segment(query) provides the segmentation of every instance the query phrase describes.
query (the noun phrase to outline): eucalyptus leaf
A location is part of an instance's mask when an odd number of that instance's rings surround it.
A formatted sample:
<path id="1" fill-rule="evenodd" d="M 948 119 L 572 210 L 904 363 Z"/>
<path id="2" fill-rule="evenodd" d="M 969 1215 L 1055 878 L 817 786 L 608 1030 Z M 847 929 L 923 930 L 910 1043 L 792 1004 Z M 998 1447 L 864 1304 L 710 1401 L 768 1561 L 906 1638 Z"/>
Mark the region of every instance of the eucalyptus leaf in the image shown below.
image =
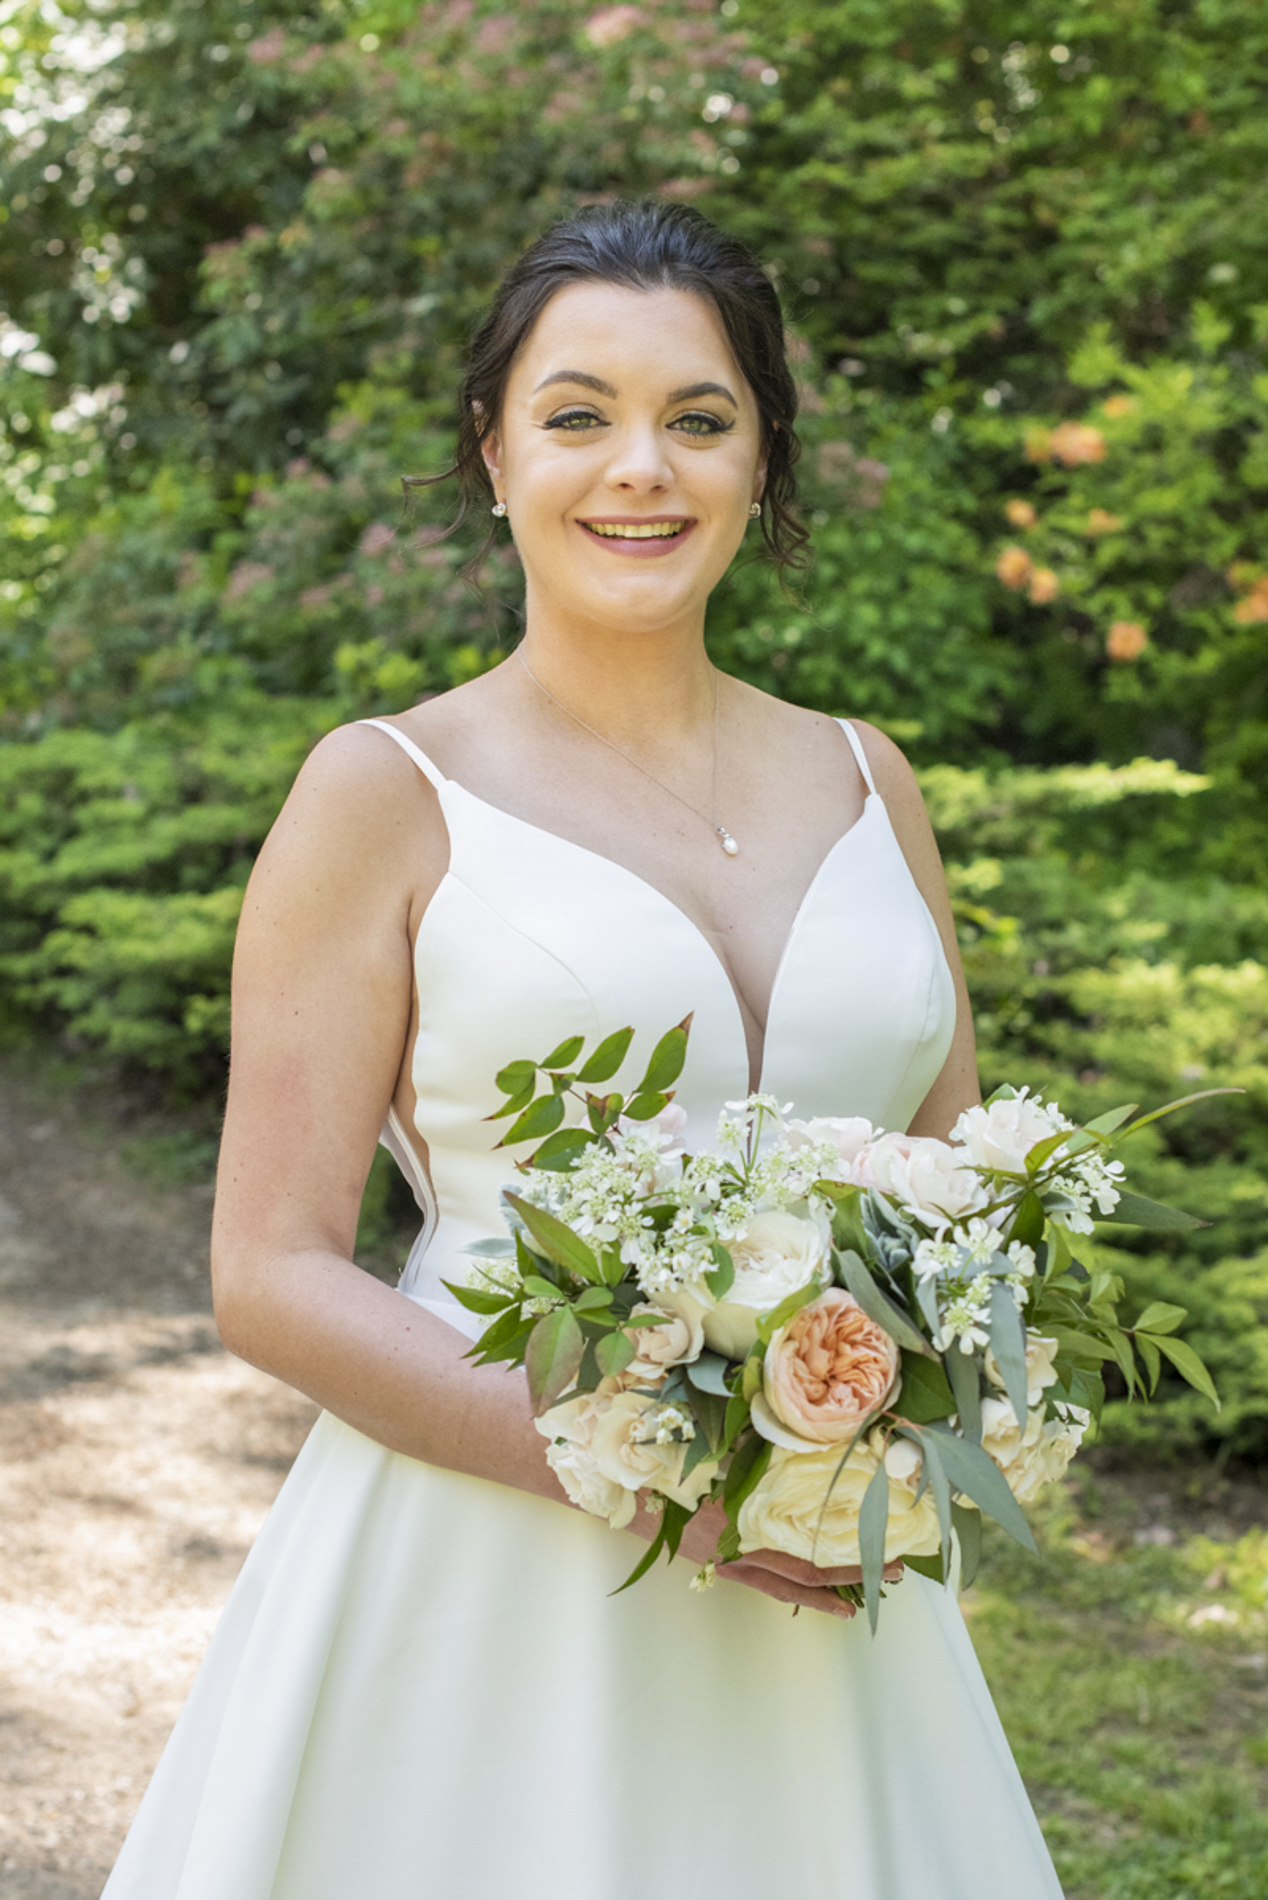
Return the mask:
<path id="1" fill-rule="evenodd" d="M 885 1545 L 889 1514 L 889 1482 L 888 1473 L 882 1458 L 865 1491 L 859 1511 L 858 1530 L 864 1594 L 871 1631 L 875 1636 L 878 1620 Z"/>
<path id="2" fill-rule="evenodd" d="M 924 1429 L 928 1434 L 936 1437 L 937 1449 L 951 1483 L 992 1517 L 1025 1548 L 1034 1552 L 1036 1548 L 1032 1532 L 1002 1473 L 980 1445 L 971 1443 L 942 1424 L 934 1423 Z"/>
<path id="3" fill-rule="evenodd" d="M 667 1541 L 665 1517 L 662 1512 L 661 1521 L 656 1534 L 649 1545 L 647 1550 L 623 1583 L 609 1594 L 614 1596 L 623 1592 L 641 1579 L 652 1567 Z"/>
<path id="4" fill-rule="evenodd" d="M 1245 1093 L 1243 1088 L 1227 1086 L 1200 1091 L 1171 1101 L 1137 1118 L 1123 1132 L 1123 1138 L 1130 1136 L 1143 1127 L 1171 1113 L 1200 1101 L 1218 1096 Z"/>
<path id="5" fill-rule="evenodd" d="M 934 1350 L 918 1329 L 879 1288 L 860 1256 L 850 1248 L 838 1253 L 837 1264 L 846 1286 L 864 1313 L 892 1337 L 901 1348 L 936 1359 Z"/>
<path id="6" fill-rule="evenodd" d="M 482 1239 L 471 1243 L 461 1250 L 465 1254 L 481 1258 L 502 1260 L 515 1257 L 515 1247 L 512 1238 L 499 1236 Z"/>
<path id="7" fill-rule="evenodd" d="M 953 1525 L 960 1552 L 960 1585 L 965 1589 L 971 1586 L 979 1569 L 982 1541 L 982 1520 L 980 1512 L 957 1503 L 952 1508 Z"/>
<path id="8" fill-rule="evenodd" d="M 1011 1289 L 1003 1281 L 997 1280 L 991 1284 L 990 1315 L 991 1348 L 1004 1383 L 1005 1390 L 1023 1430 L 1028 1408 L 1028 1373 L 1026 1359 L 1025 1326 Z"/>
<path id="9" fill-rule="evenodd" d="M 730 1390 L 725 1381 L 725 1375 L 730 1369 L 730 1362 L 720 1355 L 705 1349 L 696 1360 L 687 1364 L 684 1368 L 688 1381 L 700 1391 L 716 1394 L 728 1399 L 732 1396 Z"/>
<path id="10" fill-rule="evenodd" d="M 942 1362 L 956 1399 L 956 1407 L 965 1438 L 977 1445 L 981 1442 L 982 1428 L 980 1371 L 975 1356 L 962 1353 L 956 1344 L 946 1354 Z"/>

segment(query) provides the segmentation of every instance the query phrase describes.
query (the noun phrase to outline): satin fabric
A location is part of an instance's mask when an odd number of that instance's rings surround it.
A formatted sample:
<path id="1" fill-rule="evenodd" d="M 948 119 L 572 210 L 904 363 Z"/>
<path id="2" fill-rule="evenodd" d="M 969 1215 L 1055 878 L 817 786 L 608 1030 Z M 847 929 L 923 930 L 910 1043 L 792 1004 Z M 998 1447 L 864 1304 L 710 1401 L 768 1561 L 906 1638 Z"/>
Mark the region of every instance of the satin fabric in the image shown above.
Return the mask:
<path id="1" fill-rule="evenodd" d="M 573 1510 L 398 1455 L 324 1413 L 308 1439 L 241 1574 L 107 1888 L 106 1900 L 697 1900 L 702 1891 L 771 1900 L 1061 1900 L 1059 1887 L 952 1593 L 913 1574 L 887 1593 L 879 1631 L 785 1608 L 735 1583 L 692 1594 L 682 1560 L 613 1597 L 640 1546 Z M 393 726 L 382 726 L 435 785 L 450 834 L 450 868 L 422 922 L 415 953 L 421 1019 L 412 1065 L 430 1181 L 395 1116 L 383 1136 L 414 1185 L 425 1220 L 400 1290 L 469 1335 L 476 1325 L 441 1284 L 465 1274 L 467 1242 L 499 1230 L 498 1195 L 509 1171 L 486 1116 L 501 1100 L 492 1076 L 509 1060 L 634 1024 L 629 1083 L 667 1026 L 695 1012 L 678 1101 L 688 1110 L 688 1145 L 710 1142 L 720 1106 L 748 1092 L 748 1054 L 737 1000 L 711 944 L 671 901 L 625 868 L 500 810 L 451 782 Z M 852 728 L 843 726 L 870 789 L 862 816 L 826 856 L 799 910 L 778 971 L 767 1024 L 762 1086 L 803 1114 L 856 1114 L 904 1128 L 940 1070 L 953 1034 L 955 997 L 935 925 L 912 879 Z"/>

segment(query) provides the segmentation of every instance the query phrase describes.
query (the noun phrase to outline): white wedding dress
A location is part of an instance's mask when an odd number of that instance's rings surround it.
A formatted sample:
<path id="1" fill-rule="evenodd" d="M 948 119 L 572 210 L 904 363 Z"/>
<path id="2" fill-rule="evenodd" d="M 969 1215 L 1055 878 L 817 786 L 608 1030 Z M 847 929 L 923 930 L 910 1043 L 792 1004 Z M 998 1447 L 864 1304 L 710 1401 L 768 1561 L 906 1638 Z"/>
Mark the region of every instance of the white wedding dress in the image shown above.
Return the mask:
<path id="1" fill-rule="evenodd" d="M 800 1614 L 736 1583 L 693 1594 L 683 1559 L 613 1597 L 643 1546 L 576 1510 L 395 1454 L 326 1413 L 309 1436 L 246 1563 L 107 1887 L 108 1900 L 776 1900 L 1060 1900 L 1060 1888 L 952 1594 L 913 1573 L 888 1592 L 875 1640 L 865 1622 Z M 542 1055 L 564 1038 L 636 1027 L 628 1081 L 664 1029 L 695 1012 L 679 1095 L 695 1145 L 711 1142 L 720 1105 L 748 1093 L 748 1055 L 736 996 L 708 940 L 668 898 L 622 866 L 495 808 L 446 778 L 396 729 L 383 726 L 435 785 L 451 837 L 451 865 L 423 919 L 415 955 L 421 1017 L 412 1070 L 433 1183 L 424 1182 L 398 1122 L 383 1137 L 413 1181 L 426 1218 L 400 1292 L 465 1332 L 474 1324 L 440 1284 L 465 1272 L 464 1245 L 501 1229 L 497 1195 L 511 1170 L 486 1115 L 500 1102 L 493 1075 L 512 1058 Z M 852 729 L 844 726 L 871 791 L 861 818 L 825 857 L 793 924 L 771 996 L 761 1085 L 804 1115 L 861 1115 L 903 1129 L 940 1070 L 953 1032 L 954 994 L 934 923 L 914 884 Z"/>

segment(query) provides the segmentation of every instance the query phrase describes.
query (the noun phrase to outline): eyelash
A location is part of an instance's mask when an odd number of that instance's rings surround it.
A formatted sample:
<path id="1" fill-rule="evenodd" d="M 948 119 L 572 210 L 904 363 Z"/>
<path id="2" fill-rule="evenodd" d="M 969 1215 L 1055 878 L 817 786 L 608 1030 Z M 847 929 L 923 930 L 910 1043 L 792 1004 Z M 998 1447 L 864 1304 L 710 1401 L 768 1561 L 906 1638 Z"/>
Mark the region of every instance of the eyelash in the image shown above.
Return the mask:
<path id="1" fill-rule="evenodd" d="M 730 432 L 735 426 L 734 421 L 725 421 L 707 412 L 691 411 L 678 416 L 672 426 L 677 426 L 689 422 L 707 424 L 705 428 L 687 430 L 686 434 L 701 436 L 721 435 Z M 582 430 L 568 426 L 575 423 L 606 425 L 603 420 L 592 411 L 573 409 L 550 418 L 543 424 L 544 428 L 561 430 L 567 433 L 581 433 Z"/>

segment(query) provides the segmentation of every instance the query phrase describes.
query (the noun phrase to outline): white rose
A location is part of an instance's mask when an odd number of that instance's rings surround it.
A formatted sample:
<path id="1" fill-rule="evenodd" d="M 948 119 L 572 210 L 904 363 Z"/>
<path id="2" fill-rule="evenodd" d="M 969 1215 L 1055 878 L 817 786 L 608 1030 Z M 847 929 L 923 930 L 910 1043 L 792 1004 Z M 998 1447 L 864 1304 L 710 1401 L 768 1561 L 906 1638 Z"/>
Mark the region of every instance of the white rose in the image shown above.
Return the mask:
<path id="1" fill-rule="evenodd" d="M 962 1113 L 952 1131 L 953 1140 L 965 1147 L 976 1166 L 1012 1173 L 1024 1174 L 1026 1156 L 1035 1145 L 1062 1129 L 1073 1127 L 1057 1110 L 1033 1099 L 1024 1088 L 1016 1097 L 993 1102 L 989 1107 L 977 1105 Z"/>
<path id="2" fill-rule="evenodd" d="M 684 1441 L 669 1435 L 669 1429 L 682 1414 L 658 1401 L 633 1392 L 622 1392 L 608 1401 L 592 1432 L 591 1447 L 598 1468 L 602 1475 L 631 1494 L 645 1486 L 693 1510 L 707 1490 L 717 1468 L 717 1460 L 703 1460 L 684 1481 L 682 1471 L 688 1447 Z"/>
<path id="3" fill-rule="evenodd" d="M 631 1334 L 637 1348 L 636 1356 L 624 1374 L 630 1383 L 647 1383 L 660 1379 L 670 1368 L 697 1360 L 704 1346 L 702 1319 L 705 1309 L 704 1304 L 681 1289 L 660 1295 L 655 1303 L 640 1303 L 632 1309 L 631 1318 L 660 1315 L 666 1317 L 668 1323 L 639 1328 Z"/>
<path id="4" fill-rule="evenodd" d="M 988 1194 L 981 1180 L 962 1164 L 965 1157 L 937 1138 L 892 1133 L 883 1135 L 860 1152 L 855 1164 L 855 1178 L 863 1185 L 890 1195 L 918 1214 L 960 1219 L 985 1203 Z"/>
<path id="5" fill-rule="evenodd" d="M 711 1348 L 733 1360 L 743 1359 L 757 1340 L 757 1320 L 814 1279 L 821 1282 L 827 1278 L 828 1245 L 821 1227 L 814 1220 L 777 1209 L 758 1213 L 741 1236 L 727 1244 L 736 1272 L 725 1299 L 704 1310 L 702 1318 L 704 1337 Z"/>
<path id="6" fill-rule="evenodd" d="M 1054 1361 L 1059 1349 L 1059 1342 L 1028 1330 L 1026 1335 L 1027 1399 L 1029 1407 L 1034 1407 L 1040 1402 L 1044 1390 L 1057 1379 Z M 985 1370 L 988 1378 L 995 1387 L 1003 1391 L 1005 1382 L 992 1350 L 988 1348 L 985 1355 Z"/>
<path id="7" fill-rule="evenodd" d="M 775 1448 L 765 1474 L 741 1507 L 738 1524 L 742 1552 L 772 1548 L 825 1567 L 859 1565 L 858 1518 L 863 1496 L 878 1466 L 880 1438 L 875 1434 L 855 1447 L 834 1486 L 832 1482 L 840 1462 L 840 1449 L 832 1446 L 810 1454 Z M 932 1555 L 940 1548 L 939 1529 L 931 1489 L 916 1502 L 919 1455 L 892 1443 L 884 1459 L 889 1477 L 889 1516 L 885 1544 L 885 1561 L 910 1555 Z"/>
<path id="8" fill-rule="evenodd" d="M 865 1118 L 816 1117 L 808 1120 L 793 1120 L 786 1124 L 787 1146 L 795 1152 L 805 1147 L 828 1143 L 834 1147 L 846 1169 L 851 1169 L 861 1149 L 878 1135 L 879 1131 Z"/>
<path id="9" fill-rule="evenodd" d="M 612 1528 L 620 1529 L 630 1522 L 637 1504 L 634 1493 L 613 1482 L 599 1469 L 592 1447 L 595 1426 L 609 1405 L 607 1399 L 589 1393 L 556 1406 L 535 1420 L 537 1430 L 550 1440 L 545 1457 L 571 1501 L 587 1513 L 606 1518 Z"/>
<path id="10" fill-rule="evenodd" d="M 1044 1488 L 1062 1478 L 1080 1444 L 1088 1417 L 1069 1407 L 1070 1419 L 1045 1418 L 1042 1404 L 1029 1410 L 1024 1432 L 1020 1429 L 1014 1409 L 1006 1398 L 986 1398 L 982 1402 L 983 1447 L 1000 1468 L 1019 1503 L 1032 1502 Z"/>

